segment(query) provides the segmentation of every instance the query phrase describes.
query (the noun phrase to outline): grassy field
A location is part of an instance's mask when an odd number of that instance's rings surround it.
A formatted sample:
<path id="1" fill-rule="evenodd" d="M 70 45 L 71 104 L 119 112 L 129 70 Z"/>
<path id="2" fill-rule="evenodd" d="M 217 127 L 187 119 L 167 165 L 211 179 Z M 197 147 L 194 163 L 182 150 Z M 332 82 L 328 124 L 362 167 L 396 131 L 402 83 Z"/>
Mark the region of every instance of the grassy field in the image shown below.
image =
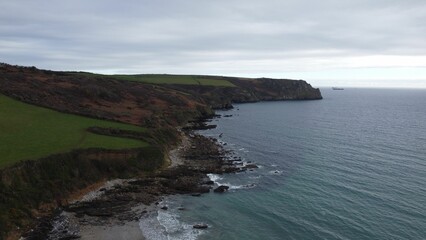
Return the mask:
<path id="1" fill-rule="evenodd" d="M 160 84 L 175 84 L 194 85 L 215 86 L 219 86 L 234 87 L 235 85 L 230 82 L 226 80 L 220 79 L 207 78 L 202 76 L 186 75 L 179 75 L 157 74 L 151 74 L 129 75 L 107 75 L 88 73 L 82 73 L 77 74 L 82 74 L 86 76 L 105 77 L 110 77 L 115 78 L 121 80 L 141 82 L 147 83 Z"/>
<path id="2" fill-rule="evenodd" d="M 93 126 L 117 128 L 138 131 L 144 131 L 144 128 L 130 125 L 88 118 L 70 114 L 66 114 L 20 102 L 0 94 L 0 168 L 10 165 L 18 161 L 28 159 L 35 159 L 47 156 L 54 153 L 66 152 L 73 149 L 79 149 L 97 147 L 111 149 L 116 149 L 133 148 L 146 146 L 149 144 L 137 140 L 97 135 L 86 131 L 87 128 Z"/>
<path id="3" fill-rule="evenodd" d="M 115 77 L 122 80 L 135 81 L 150 83 L 161 84 L 178 84 L 195 85 L 218 86 L 226 86 L 230 87 L 234 86 L 232 83 L 226 80 L 218 79 L 212 79 L 204 78 L 200 76 L 180 75 L 153 75 L 147 74 L 149 75 L 112 75 Z"/>

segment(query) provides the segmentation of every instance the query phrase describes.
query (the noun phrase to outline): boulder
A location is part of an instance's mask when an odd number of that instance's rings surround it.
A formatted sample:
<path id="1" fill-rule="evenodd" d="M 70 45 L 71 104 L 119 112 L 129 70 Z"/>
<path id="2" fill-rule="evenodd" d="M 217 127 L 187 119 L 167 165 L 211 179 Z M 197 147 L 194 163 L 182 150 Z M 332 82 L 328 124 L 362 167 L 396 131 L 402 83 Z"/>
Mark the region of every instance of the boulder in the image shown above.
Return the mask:
<path id="1" fill-rule="evenodd" d="M 254 164 L 249 164 L 245 165 L 245 168 L 248 169 L 253 169 L 258 168 L 258 166 Z"/>
<path id="2" fill-rule="evenodd" d="M 204 229 L 208 228 L 208 225 L 203 223 L 199 224 L 197 224 L 193 225 L 193 228 L 198 229 Z"/>
<path id="3" fill-rule="evenodd" d="M 214 192 L 218 193 L 222 193 L 228 190 L 229 188 L 229 186 L 222 185 L 220 186 L 215 189 L 214 188 Z"/>
<path id="4" fill-rule="evenodd" d="M 209 180 L 209 181 L 204 182 L 204 184 L 209 185 L 214 185 L 214 181 Z"/>

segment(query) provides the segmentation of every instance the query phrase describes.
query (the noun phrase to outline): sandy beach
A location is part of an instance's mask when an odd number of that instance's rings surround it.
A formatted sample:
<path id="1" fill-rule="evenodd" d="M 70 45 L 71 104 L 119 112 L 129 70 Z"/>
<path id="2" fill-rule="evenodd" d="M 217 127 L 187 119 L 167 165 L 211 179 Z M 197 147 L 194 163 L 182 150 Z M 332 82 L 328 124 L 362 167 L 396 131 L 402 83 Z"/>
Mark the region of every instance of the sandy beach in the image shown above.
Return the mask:
<path id="1" fill-rule="evenodd" d="M 82 240 L 97 240 L 101 239 L 106 240 L 116 240 L 120 239 L 125 240 L 143 240 L 145 239 L 137 221 L 130 222 L 126 222 L 121 225 L 94 226 L 92 225 L 83 226 L 80 230 L 80 235 Z"/>

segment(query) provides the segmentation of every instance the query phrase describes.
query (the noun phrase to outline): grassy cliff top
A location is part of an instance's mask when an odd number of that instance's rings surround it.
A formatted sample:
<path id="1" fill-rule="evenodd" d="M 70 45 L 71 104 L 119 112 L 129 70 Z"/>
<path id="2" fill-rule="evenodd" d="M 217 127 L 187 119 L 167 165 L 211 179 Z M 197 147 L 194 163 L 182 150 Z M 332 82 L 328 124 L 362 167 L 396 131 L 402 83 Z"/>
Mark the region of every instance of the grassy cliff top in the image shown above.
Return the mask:
<path id="1" fill-rule="evenodd" d="M 235 85 L 229 81 L 220 77 L 207 76 L 187 75 L 158 74 L 147 74 L 125 75 L 107 75 L 99 74 L 84 72 L 70 72 L 73 74 L 78 74 L 91 77 L 97 77 L 112 78 L 120 80 L 132 81 L 137 82 L 157 84 L 170 84 L 193 85 L 209 86 L 228 87 L 235 87 Z"/>
<path id="2" fill-rule="evenodd" d="M 0 94 L 0 168 L 10 165 L 21 160 L 41 158 L 56 153 L 66 152 L 74 149 L 97 148 L 115 149 L 134 148 L 147 146 L 148 144 L 138 140 L 100 135 L 88 132 L 86 129 L 93 126 L 108 128 L 115 128 L 140 132 L 145 130 L 144 128 L 131 125 L 89 118 L 75 115 L 57 112 L 52 110 L 20 102 Z"/>

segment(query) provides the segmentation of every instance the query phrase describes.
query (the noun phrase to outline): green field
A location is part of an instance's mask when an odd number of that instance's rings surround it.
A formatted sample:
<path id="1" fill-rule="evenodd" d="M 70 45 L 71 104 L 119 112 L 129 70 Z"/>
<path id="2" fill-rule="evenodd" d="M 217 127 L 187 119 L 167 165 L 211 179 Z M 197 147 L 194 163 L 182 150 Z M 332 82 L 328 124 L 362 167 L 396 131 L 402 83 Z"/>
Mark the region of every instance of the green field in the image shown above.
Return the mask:
<path id="1" fill-rule="evenodd" d="M 234 86 L 232 83 L 226 80 L 218 79 L 212 79 L 204 78 L 200 76 L 178 75 L 113 75 L 113 77 L 123 80 L 134 81 L 159 84 L 179 84 L 194 85 L 217 86 L 226 86 L 230 87 Z"/>
<path id="2" fill-rule="evenodd" d="M 57 112 L 52 110 L 23 103 L 0 94 L 0 167 L 4 167 L 12 164 L 18 161 L 28 159 L 35 159 L 55 153 L 67 152 L 73 149 L 97 148 L 118 149 L 142 147 L 149 145 L 146 142 L 130 139 L 93 134 L 85 130 L 91 126 L 118 128 L 128 130 L 138 131 L 140 132 L 145 130 L 144 128 L 125 124 L 95 119 Z"/>
<path id="3" fill-rule="evenodd" d="M 81 72 L 77 74 L 81 74 L 85 76 L 100 77 L 106 77 L 115 78 L 121 80 L 140 82 L 158 84 L 174 84 L 193 85 L 216 86 L 234 87 L 235 85 L 228 81 L 223 79 L 216 79 L 207 77 L 191 75 L 179 75 L 157 74 L 151 74 L 129 75 L 105 75 Z"/>

